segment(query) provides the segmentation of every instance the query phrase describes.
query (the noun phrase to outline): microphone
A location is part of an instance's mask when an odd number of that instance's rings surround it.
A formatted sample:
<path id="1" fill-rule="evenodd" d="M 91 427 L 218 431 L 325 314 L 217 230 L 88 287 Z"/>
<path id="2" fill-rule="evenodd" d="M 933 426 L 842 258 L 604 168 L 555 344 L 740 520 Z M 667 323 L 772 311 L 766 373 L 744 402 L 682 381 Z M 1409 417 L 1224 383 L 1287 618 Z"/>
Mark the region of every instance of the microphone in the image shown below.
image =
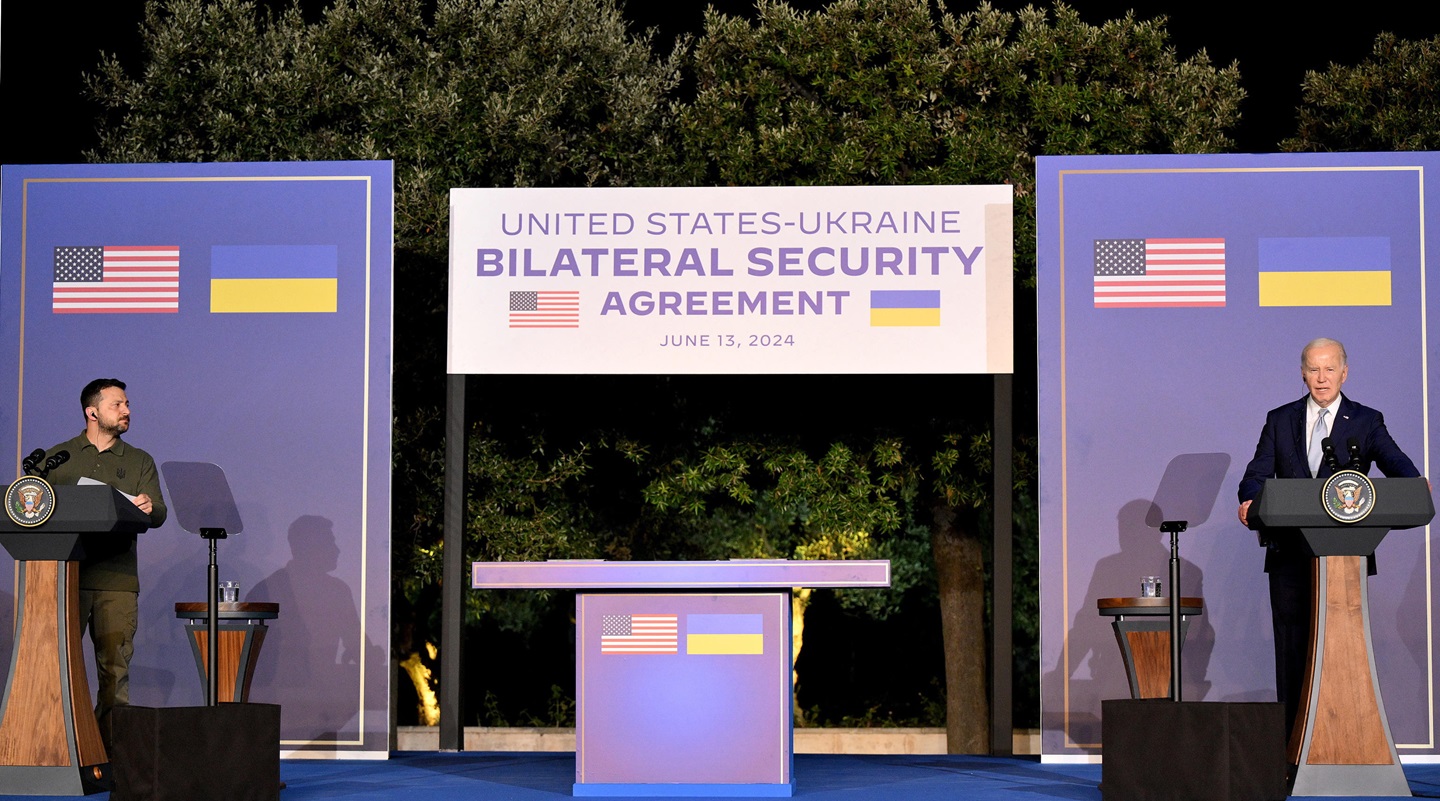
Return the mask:
<path id="1" fill-rule="evenodd" d="M 1347 440 L 1347 445 L 1349 456 L 1348 468 L 1364 473 L 1368 473 L 1369 465 L 1362 462 L 1358 440 L 1352 437 Z"/>
<path id="2" fill-rule="evenodd" d="M 22 474 L 30 474 L 41 461 L 45 458 L 46 452 L 42 449 L 36 449 L 22 461 Z"/>
<path id="3" fill-rule="evenodd" d="M 1328 468 L 1331 473 L 1335 472 L 1339 469 L 1336 455 L 1333 443 L 1330 437 L 1324 437 L 1321 442 L 1324 463 Z"/>
<path id="4" fill-rule="evenodd" d="M 57 452 L 48 459 L 46 461 L 40 477 L 44 478 L 48 476 L 49 472 L 55 468 L 67 462 L 70 456 L 68 451 L 61 450 Z"/>

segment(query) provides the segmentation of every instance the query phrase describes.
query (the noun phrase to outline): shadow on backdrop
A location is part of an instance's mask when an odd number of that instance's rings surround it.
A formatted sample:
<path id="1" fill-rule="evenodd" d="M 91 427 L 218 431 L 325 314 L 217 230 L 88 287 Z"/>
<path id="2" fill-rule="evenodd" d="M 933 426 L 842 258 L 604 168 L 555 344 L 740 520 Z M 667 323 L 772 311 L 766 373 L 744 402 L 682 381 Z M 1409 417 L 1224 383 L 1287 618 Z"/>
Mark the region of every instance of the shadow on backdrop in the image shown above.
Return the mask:
<path id="1" fill-rule="evenodd" d="M 247 599 L 279 603 L 281 618 L 271 629 L 265 645 L 266 656 L 257 667 L 255 685 L 267 701 L 279 703 L 282 709 L 281 739 L 315 741 L 358 739 L 361 702 L 360 676 L 362 653 L 361 625 L 352 587 L 332 574 L 338 567 L 341 552 L 330 519 L 304 514 L 290 525 L 287 536 L 292 555 L 287 564 L 256 584 Z"/>

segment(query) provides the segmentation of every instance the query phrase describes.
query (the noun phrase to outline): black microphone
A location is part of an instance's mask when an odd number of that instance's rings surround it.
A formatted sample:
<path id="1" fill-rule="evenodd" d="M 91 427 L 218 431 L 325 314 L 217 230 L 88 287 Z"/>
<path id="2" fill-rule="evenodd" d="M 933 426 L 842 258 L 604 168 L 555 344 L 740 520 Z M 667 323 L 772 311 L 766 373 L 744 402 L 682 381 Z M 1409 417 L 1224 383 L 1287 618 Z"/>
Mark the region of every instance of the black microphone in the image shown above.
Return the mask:
<path id="1" fill-rule="evenodd" d="M 42 449 L 36 449 L 22 461 L 22 474 L 30 474 L 35 468 L 46 456 L 46 452 Z"/>
<path id="2" fill-rule="evenodd" d="M 1362 462 L 1358 440 L 1352 437 L 1347 440 L 1347 445 L 1349 456 L 1348 468 L 1364 473 L 1368 473 L 1369 465 Z"/>
<path id="3" fill-rule="evenodd" d="M 1330 437 L 1324 437 L 1321 442 L 1324 463 L 1332 473 L 1338 471 L 1338 463 L 1333 443 Z"/>
<path id="4" fill-rule="evenodd" d="M 42 478 L 48 477 L 50 471 L 68 461 L 70 454 L 66 451 L 62 450 L 57 452 L 46 460 L 44 467 L 41 473 Z"/>

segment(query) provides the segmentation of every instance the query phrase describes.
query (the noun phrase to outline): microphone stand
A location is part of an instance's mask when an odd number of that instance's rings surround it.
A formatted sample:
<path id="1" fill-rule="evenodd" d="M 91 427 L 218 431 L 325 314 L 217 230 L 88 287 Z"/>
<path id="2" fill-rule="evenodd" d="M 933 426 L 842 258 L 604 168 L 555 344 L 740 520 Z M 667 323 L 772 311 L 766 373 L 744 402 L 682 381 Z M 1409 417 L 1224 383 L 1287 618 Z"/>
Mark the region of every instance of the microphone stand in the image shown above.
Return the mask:
<path id="1" fill-rule="evenodd" d="M 1324 464 L 1329 470 L 1331 474 L 1339 471 L 1338 459 L 1332 441 L 1330 437 L 1325 437 L 1322 441 L 1322 456 Z"/>
<path id="2" fill-rule="evenodd" d="M 1358 442 L 1352 437 L 1348 443 L 1348 448 L 1349 460 L 1346 468 L 1363 473 L 1368 473 L 1369 469 L 1368 465 L 1362 463 Z"/>

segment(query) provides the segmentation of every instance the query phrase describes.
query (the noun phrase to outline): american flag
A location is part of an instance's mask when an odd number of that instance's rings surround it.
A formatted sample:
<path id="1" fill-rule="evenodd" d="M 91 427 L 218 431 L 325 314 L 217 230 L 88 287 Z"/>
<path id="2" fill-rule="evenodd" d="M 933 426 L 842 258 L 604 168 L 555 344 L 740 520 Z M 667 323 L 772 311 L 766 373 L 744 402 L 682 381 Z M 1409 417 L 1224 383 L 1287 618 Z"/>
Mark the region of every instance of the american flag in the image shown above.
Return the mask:
<path id="1" fill-rule="evenodd" d="M 1225 303 L 1225 242 L 1223 238 L 1160 238 L 1156 239 L 1114 239 L 1094 240 L 1094 307 L 1099 308 L 1174 307 L 1223 307 Z"/>
<path id="2" fill-rule="evenodd" d="M 602 615 L 601 653 L 678 653 L 678 615 L 635 614 L 631 615 Z"/>
<path id="3" fill-rule="evenodd" d="M 579 291 L 511 291 L 509 295 L 509 328 L 579 328 L 580 295 Z"/>
<path id="4" fill-rule="evenodd" d="M 54 249 L 52 308 L 53 313 L 178 313 L 179 285 L 179 246 L 59 246 Z"/>

